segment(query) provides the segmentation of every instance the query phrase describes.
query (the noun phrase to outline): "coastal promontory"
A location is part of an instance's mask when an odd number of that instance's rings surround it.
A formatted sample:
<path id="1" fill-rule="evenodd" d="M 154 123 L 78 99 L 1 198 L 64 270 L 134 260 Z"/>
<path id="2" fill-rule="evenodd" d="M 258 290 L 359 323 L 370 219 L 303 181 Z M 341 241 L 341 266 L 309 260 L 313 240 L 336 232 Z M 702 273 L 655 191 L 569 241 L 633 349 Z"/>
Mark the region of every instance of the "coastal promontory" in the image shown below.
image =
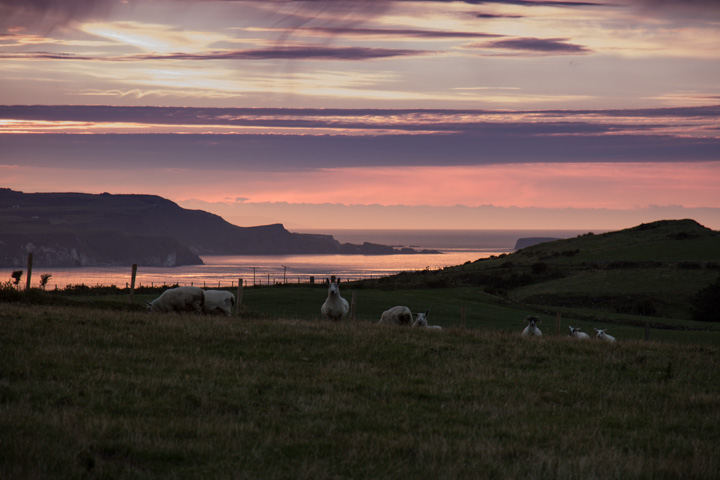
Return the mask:
<path id="1" fill-rule="evenodd" d="M 280 224 L 245 227 L 233 225 L 216 215 L 205 211 L 184 209 L 175 203 L 159 196 L 134 194 L 129 195 L 73 193 L 28 193 L 2 188 L 0 192 L 0 267 L 17 267 L 25 265 L 29 253 L 33 253 L 35 265 L 59 267 L 115 265 L 175 266 L 202 264 L 201 255 L 278 255 L 301 254 L 351 254 L 372 255 L 438 253 L 366 243 L 358 245 L 338 242 L 332 235 L 293 233 Z"/>

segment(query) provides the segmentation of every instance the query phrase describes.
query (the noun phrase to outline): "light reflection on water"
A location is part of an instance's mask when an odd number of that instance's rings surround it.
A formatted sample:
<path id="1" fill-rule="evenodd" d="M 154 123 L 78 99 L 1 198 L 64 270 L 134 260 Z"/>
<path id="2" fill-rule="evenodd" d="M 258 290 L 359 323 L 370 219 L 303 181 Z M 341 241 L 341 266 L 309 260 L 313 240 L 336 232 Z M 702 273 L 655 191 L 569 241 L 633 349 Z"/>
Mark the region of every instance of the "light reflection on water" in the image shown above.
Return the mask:
<path id="1" fill-rule="evenodd" d="M 236 286 L 241 277 L 245 285 L 308 282 L 312 275 L 318 282 L 332 275 L 348 280 L 375 278 L 405 271 L 416 271 L 428 268 L 433 270 L 514 251 L 516 239 L 526 237 L 544 237 L 569 238 L 585 232 L 566 230 L 338 230 L 334 231 L 310 231 L 316 233 L 332 234 L 339 242 L 357 243 L 370 242 L 389 245 L 441 250 L 442 254 L 385 255 L 378 256 L 346 255 L 229 256 L 203 256 L 204 265 L 163 268 L 138 266 L 136 286 L 172 284 L 214 287 L 221 286 Z M 47 288 L 64 288 L 69 285 L 115 285 L 121 288 L 129 286 L 131 279 L 131 265 L 118 267 L 33 268 L 32 287 L 39 287 L 40 275 L 47 273 L 52 275 Z M 0 268 L 0 282 L 10 281 L 12 271 L 22 268 Z M 26 286 L 26 276 L 22 277 L 20 287 Z"/>
<path id="2" fill-rule="evenodd" d="M 347 281 L 381 277 L 401 272 L 440 268 L 457 265 L 506 252 L 497 251 L 457 249 L 440 254 L 389 255 L 366 256 L 360 255 L 297 255 L 275 256 L 202 256 L 204 265 L 173 267 L 138 267 L 135 286 L 164 285 L 192 285 L 209 287 L 226 286 L 236 286 L 241 277 L 245 285 L 265 285 L 283 282 L 292 283 L 308 283 L 312 275 L 317 283 L 332 275 L 340 277 Z M 32 274 L 32 287 L 39 287 L 40 275 L 47 273 L 52 275 L 46 288 L 64 288 L 69 285 L 115 285 L 123 289 L 131 283 L 131 267 L 118 267 L 34 268 Z M 1 269 L 0 281 L 9 280 L 14 269 Z M 25 287 L 26 279 L 23 275 L 20 287 Z"/>

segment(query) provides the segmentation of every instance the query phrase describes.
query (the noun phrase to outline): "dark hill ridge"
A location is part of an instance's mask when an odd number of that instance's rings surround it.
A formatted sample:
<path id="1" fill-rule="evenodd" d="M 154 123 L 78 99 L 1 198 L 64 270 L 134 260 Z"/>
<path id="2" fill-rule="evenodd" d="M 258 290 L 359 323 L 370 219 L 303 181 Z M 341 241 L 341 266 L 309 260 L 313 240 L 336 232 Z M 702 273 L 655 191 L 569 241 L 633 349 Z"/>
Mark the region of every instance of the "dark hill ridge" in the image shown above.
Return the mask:
<path id="1" fill-rule="evenodd" d="M 534 311 L 553 315 L 570 308 L 577 317 L 590 316 L 605 323 L 641 322 L 645 320 L 633 320 L 632 316 L 689 319 L 696 315 L 695 304 L 698 295 L 719 282 L 720 266 L 720 233 L 705 227 L 693 220 L 679 220 L 662 220 L 622 230 L 598 234 L 589 233 L 572 238 L 543 242 L 516 251 L 434 271 L 407 272 L 373 281 L 384 288 L 421 288 L 471 286 L 502 301 L 525 305 Z"/>
<path id="2" fill-rule="evenodd" d="M 0 188 L 0 266 L 23 266 L 26 262 L 28 253 L 33 253 L 35 265 L 42 266 L 128 265 L 132 263 L 154 266 L 174 266 L 203 263 L 198 255 L 354 254 L 404 254 L 421 253 L 411 249 L 398 249 L 388 246 L 365 243 L 361 245 L 342 244 L 329 235 L 291 233 L 280 224 L 249 227 L 238 227 L 211 213 L 199 210 L 187 210 L 169 200 L 153 195 L 125 195 L 69 193 L 26 193 Z"/>

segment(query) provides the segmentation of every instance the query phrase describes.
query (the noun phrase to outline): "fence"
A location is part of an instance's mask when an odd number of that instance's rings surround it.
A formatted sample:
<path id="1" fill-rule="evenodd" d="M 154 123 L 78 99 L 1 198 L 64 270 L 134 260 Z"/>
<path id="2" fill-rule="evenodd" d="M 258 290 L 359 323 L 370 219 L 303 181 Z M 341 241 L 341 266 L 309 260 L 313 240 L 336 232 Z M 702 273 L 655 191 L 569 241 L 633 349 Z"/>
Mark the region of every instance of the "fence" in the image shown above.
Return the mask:
<path id="1" fill-rule="evenodd" d="M 134 276 L 136 287 L 151 287 L 167 285 L 196 286 L 207 288 L 236 287 L 239 279 L 243 279 L 245 286 L 261 286 L 281 284 L 296 284 L 320 282 L 334 274 L 342 277 L 344 281 L 350 281 L 377 278 L 398 273 L 404 270 L 372 269 L 361 270 L 329 271 L 321 265 L 313 269 L 305 269 L 300 273 L 294 273 L 291 268 L 280 264 L 259 266 L 229 265 L 212 265 L 180 267 L 145 267 L 141 266 L 113 267 L 71 267 L 65 268 L 32 266 L 32 254 L 30 254 L 27 268 L 0 269 L 0 284 L 8 281 L 13 282 L 19 288 L 65 289 L 72 286 L 83 285 L 91 287 L 114 286 L 128 289 Z M 14 274 L 18 275 L 17 282 Z"/>

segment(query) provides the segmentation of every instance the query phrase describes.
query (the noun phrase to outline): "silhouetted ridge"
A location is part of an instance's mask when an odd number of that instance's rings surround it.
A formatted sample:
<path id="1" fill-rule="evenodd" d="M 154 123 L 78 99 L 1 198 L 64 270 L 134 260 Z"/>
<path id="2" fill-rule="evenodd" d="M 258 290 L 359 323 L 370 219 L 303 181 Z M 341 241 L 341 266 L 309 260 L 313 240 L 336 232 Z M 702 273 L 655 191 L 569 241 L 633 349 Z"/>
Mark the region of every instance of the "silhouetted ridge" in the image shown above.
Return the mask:
<path id="1" fill-rule="evenodd" d="M 281 224 L 247 227 L 232 225 L 219 216 L 205 211 L 184 209 L 172 201 L 153 195 L 129 195 L 69 193 L 26 193 L 0 188 L 0 266 L 23 266 L 26 262 L 28 253 L 33 252 L 37 266 L 124 265 L 135 263 L 143 265 L 170 266 L 202 263 L 199 255 L 270 255 L 293 254 L 402 254 L 419 253 L 412 249 L 402 249 L 366 243 L 362 245 L 342 244 L 329 235 L 289 233 Z"/>

